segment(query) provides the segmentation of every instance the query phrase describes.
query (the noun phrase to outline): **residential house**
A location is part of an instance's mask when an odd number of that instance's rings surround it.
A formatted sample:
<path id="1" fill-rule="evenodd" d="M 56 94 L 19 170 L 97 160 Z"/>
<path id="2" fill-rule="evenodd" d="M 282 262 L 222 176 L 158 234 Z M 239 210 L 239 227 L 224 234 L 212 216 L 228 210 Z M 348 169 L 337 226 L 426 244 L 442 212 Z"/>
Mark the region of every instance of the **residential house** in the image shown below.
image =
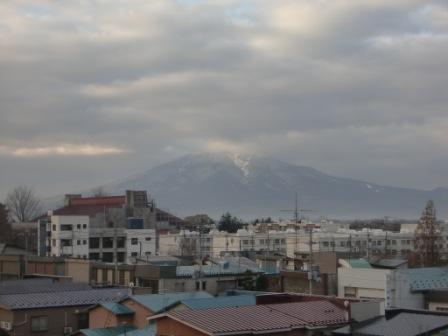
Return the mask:
<path id="1" fill-rule="evenodd" d="M 326 301 L 314 301 L 312 302 L 300 302 L 254 306 L 232 307 L 195 310 L 179 310 L 153 316 L 148 319 L 152 323 L 156 324 L 157 335 L 187 336 L 242 335 L 262 335 L 281 336 L 318 335 L 344 325 L 349 322 L 347 312 L 331 303 Z"/>
<path id="2" fill-rule="evenodd" d="M 50 279 L 30 279 L 26 280 L 10 281 L 0 283 L 0 326 L 14 335 L 67 335 L 79 329 L 88 327 L 88 315 L 83 311 L 88 307 L 99 302 L 113 302 L 130 295 L 129 288 L 93 288 L 86 284 L 79 284 L 67 282 L 54 282 Z"/>

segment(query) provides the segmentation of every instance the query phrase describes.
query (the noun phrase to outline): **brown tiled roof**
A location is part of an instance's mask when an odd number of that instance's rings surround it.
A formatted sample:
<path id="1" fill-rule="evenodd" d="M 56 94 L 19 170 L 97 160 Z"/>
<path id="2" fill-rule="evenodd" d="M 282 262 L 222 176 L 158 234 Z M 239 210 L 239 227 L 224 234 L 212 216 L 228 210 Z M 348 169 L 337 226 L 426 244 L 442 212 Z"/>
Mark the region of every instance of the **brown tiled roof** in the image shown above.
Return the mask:
<path id="1" fill-rule="evenodd" d="M 280 304 L 274 304 L 266 306 L 299 319 L 305 322 L 309 326 L 338 325 L 347 322 L 344 311 L 328 301 L 310 301 L 306 302 L 300 302 Z"/>
<path id="2" fill-rule="evenodd" d="M 66 216 L 72 215 L 79 216 L 94 216 L 99 213 L 103 213 L 109 209 L 114 208 L 120 208 L 124 206 L 126 202 L 125 196 L 108 196 L 104 197 L 98 197 L 76 198 L 71 199 L 69 205 L 58 209 L 53 211 L 53 215 Z"/>
<path id="3" fill-rule="evenodd" d="M 53 215 L 66 216 L 94 216 L 99 213 L 103 213 L 107 210 L 113 208 L 121 208 L 121 206 L 113 205 L 115 206 L 107 205 L 84 205 L 82 206 L 69 206 L 58 209 L 54 211 L 53 210 Z"/>
<path id="4" fill-rule="evenodd" d="M 160 318 L 164 316 L 170 318 L 177 320 L 205 333 L 211 335 L 220 335 L 236 333 L 241 334 L 264 334 L 318 326 L 340 325 L 346 323 L 343 310 L 328 302 L 324 301 L 317 301 L 313 302 L 306 302 L 240 307 L 234 307 L 198 310 L 185 310 L 177 311 L 164 315 L 160 315 L 154 319 Z"/>
<path id="5" fill-rule="evenodd" d="M 124 205 L 126 201 L 126 197 L 124 196 L 107 196 L 103 197 L 92 197 L 78 198 L 74 198 L 70 200 L 70 206 L 74 206 L 95 205 L 112 205 L 119 206 Z"/>

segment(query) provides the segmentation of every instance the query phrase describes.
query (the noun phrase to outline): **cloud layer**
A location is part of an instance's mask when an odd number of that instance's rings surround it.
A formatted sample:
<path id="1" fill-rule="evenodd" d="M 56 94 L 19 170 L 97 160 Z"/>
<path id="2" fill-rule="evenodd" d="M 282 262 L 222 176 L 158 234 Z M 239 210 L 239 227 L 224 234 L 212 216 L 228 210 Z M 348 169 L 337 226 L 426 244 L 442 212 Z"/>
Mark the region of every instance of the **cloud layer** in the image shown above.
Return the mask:
<path id="1" fill-rule="evenodd" d="M 448 185 L 447 114 L 448 4 L 441 0 L 330 0 L 238 0 L 127 0 L 64 2 L 25 1 L 0 2 L 0 164 L 0 196 L 15 185 L 28 183 L 36 186 L 43 195 L 81 189 L 135 173 L 185 153 L 222 150 L 275 156 L 297 164 L 308 165 L 332 174 L 360 178 L 378 183 L 423 188 Z"/>

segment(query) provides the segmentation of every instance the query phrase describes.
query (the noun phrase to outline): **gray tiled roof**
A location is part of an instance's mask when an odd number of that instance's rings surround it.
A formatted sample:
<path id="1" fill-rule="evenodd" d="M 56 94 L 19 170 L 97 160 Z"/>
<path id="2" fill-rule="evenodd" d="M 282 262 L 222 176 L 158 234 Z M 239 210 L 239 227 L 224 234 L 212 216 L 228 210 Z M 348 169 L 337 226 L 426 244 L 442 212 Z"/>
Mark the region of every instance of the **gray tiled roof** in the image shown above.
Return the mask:
<path id="1" fill-rule="evenodd" d="M 355 331 L 352 331 L 352 335 L 363 336 L 374 336 L 378 335 L 385 336 L 415 336 L 420 335 L 448 326 L 448 316 L 442 316 L 426 314 L 409 313 L 404 312 L 388 320 L 384 318 L 377 319 L 366 325 L 359 328 L 355 327 Z M 342 335 L 344 330 L 340 329 Z M 334 332 L 338 333 L 339 329 Z"/>
<path id="2" fill-rule="evenodd" d="M 66 291 L 86 290 L 92 288 L 87 284 L 67 282 L 55 282 L 51 279 L 26 279 L 24 280 L 13 280 L 0 282 L 0 295 L 11 294 L 39 293 Z"/>
<path id="3" fill-rule="evenodd" d="M 105 289 L 93 289 L 74 291 L 63 291 L 47 293 L 36 293 L 16 294 L 0 295 L 0 305 L 7 307 L 12 310 L 25 309 L 72 306 L 86 306 L 109 301 L 117 301 L 129 295 L 129 290 L 126 288 L 107 288 Z"/>

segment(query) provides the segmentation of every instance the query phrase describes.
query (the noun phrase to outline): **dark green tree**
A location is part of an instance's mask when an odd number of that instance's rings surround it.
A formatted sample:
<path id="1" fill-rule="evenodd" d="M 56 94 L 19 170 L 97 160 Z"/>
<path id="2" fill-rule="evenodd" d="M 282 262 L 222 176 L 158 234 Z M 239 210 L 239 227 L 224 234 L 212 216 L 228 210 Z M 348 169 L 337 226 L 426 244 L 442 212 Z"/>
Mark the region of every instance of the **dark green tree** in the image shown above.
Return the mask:
<path id="1" fill-rule="evenodd" d="M 233 216 L 228 212 L 224 214 L 223 214 L 218 224 L 218 230 L 223 231 L 225 231 L 229 233 L 236 233 L 239 229 L 243 228 L 244 223 L 239 219 Z"/>

